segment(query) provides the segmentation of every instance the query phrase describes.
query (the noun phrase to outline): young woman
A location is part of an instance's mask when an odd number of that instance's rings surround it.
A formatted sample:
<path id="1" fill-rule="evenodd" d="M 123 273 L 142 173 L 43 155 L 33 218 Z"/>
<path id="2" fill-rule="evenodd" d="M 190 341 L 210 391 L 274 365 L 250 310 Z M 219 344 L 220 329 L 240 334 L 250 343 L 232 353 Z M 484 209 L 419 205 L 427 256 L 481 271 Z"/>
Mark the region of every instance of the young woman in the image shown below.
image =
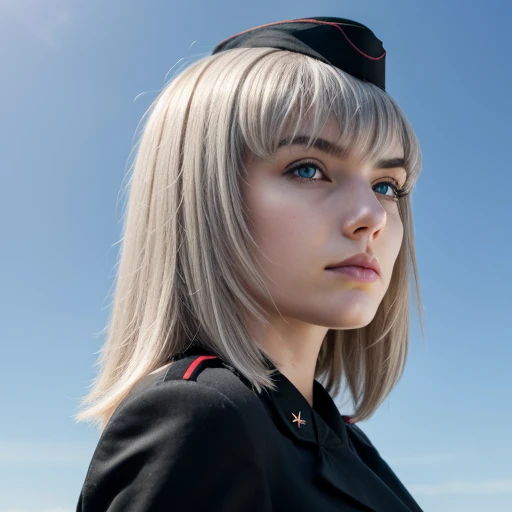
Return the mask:
<path id="1" fill-rule="evenodd" d="M 155 100 L 142 135 L 133 170 L 112 314 L 100 359 L 100 371 L 77 419 L 97 421 L 102 432 L 79 497 L 77 512 L 241 511 L 248 512 L 421 511 L 419 506 L 356 423 L 369 418 L 388 395 L 403 372 L 408 346 L 408 273 L 413 269 L 419 301 L 410 194 L 421 170 L 421 150 L 407 117 L 385 90 L 383 45 L 366 26 L 351 20 L 319 17 L 271 23 L 239 33 L 219 43 L 212 52 L 175 76 Z M 333 400 L 339 394 L 343 377 L 355 407 L 353 416 L 342 416 Z"/>

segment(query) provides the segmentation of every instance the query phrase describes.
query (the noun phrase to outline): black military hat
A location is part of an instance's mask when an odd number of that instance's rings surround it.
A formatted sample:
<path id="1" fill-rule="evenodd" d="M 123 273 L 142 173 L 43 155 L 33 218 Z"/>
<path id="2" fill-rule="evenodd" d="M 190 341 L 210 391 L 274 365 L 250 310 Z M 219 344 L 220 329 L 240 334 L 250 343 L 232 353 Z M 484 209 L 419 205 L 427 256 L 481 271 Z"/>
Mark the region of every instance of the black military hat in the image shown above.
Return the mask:
<path id="1" fill-rule="evenodd" d="M 270 47 L 297 52 L 313 57 L 338 68 L 361 80 L 370 82 L 385 90 L 385 57 L 386 53 L 381 42 L 369 28 L 362 24 L 345 18 L 329 17 L 312 17 L 280 21 L 257 26 L 235 34 L 219 42 L 213 50 L 212 55 L 222 51 L 245 47 Z"/>

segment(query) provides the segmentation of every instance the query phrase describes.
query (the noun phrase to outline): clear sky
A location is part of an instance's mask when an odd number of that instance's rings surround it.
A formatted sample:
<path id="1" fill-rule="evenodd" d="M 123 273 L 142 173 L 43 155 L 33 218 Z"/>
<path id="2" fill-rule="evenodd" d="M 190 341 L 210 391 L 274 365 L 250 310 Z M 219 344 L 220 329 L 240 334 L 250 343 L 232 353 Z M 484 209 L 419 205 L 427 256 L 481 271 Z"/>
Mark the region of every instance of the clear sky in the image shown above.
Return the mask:
<path id="1" fill-rule="evenodd" d="M 511 226 L 512 222 L 511 119 L 510 3 L 494 1 L 328 1 L 189 1 L 7 0 L 0 1 L 1 229 L 1 333 L 0 512 L 73 512 L 98 436 L 96 430 L 71 419 L 95 373 L 94 364 L 103 339 L 99 334 L 107 320 L 122 224 L 122 190 L 139 122 L 180 58 L 194 60 L 209 54 L 218 40 L 253 26 L 284 19 L 317 16 L 342 16 L 369 25 L 387 50 L 387 90 L 400 104 L 416 130 L 423 149 L 423 172 L 412 195 L 418 258 L 425 317 L 425 343 L 413 308 L 409 359 L 403 378 L 374 416 L 360 425 L 426 512 L 508 512 L 512 510 L 511 376 L 512 338 L 508 322 L 512 314 Z"/>

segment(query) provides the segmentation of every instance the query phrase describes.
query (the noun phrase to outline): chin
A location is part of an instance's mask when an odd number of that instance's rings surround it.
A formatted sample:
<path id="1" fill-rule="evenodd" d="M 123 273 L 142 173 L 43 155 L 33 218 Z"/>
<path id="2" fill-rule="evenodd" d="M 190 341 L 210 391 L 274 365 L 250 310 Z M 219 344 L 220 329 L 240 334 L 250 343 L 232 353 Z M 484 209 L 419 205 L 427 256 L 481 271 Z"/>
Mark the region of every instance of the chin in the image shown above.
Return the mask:
<path id="1" fill-rule="evenodd" d="M 342 329 L 347 330 L 352 329 L 356 329 L 368 326 L 375 317 L 378 308 L 369 308 L 367 304 L 363 307 L 359 308 L 352 308 L 349 310 L 340 311 L 337 315 L 337 321 L 335 321 L 336 325 L 331 327 L 335 329 Z"/>

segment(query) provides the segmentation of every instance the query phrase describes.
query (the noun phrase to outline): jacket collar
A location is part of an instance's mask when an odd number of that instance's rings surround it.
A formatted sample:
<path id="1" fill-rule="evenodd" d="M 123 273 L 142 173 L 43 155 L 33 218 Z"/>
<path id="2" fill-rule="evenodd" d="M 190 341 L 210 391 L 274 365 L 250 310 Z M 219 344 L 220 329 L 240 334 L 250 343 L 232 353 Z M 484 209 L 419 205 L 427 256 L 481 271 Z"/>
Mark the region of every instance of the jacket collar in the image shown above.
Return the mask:
<path id="1" fill-rule="evenodd" d="M 315 379 L 313 385 L 313 408 L 302 394 L 288 378 L 278 370 L 272 363 L 268 362 L 269 368 L 273 370 L 272 379 L 277 386 L 277 390 L 266 389 L 263 396 L 281 423 L 285 427 L 286 431 L 293 439 L 315 445 L 319 443 L 337 446 L 341 444 L 348 444 L 348 434 L 341 415 L 324 387 Z"/>
<path id="2" fill-rule="evenodd" d="M 278 390 L 265 389 L 260 396 L 268 404 L 276 422 L 280 425 L 285 434 L 296 442 L 307 445 L 317 453 L 317 464 L 315 476 L 317 481 L 326 483 L 333 491 L 341 494 L 375 512 L 422 512 L 417 504 L 360 429 L 354 425 L 347 425 L 345 421 L 348 417 L 342 416 L 328 391 L 315 379 L 313 385 L 313 408 L 302 394 L 285 375 L 280 372 L 269 359 L 265 358 L 268 368 L 274 371 L 272 377 Z M 182 355 L 212 355 L 212 351 L 197 345 L 191 345 Z"/>

